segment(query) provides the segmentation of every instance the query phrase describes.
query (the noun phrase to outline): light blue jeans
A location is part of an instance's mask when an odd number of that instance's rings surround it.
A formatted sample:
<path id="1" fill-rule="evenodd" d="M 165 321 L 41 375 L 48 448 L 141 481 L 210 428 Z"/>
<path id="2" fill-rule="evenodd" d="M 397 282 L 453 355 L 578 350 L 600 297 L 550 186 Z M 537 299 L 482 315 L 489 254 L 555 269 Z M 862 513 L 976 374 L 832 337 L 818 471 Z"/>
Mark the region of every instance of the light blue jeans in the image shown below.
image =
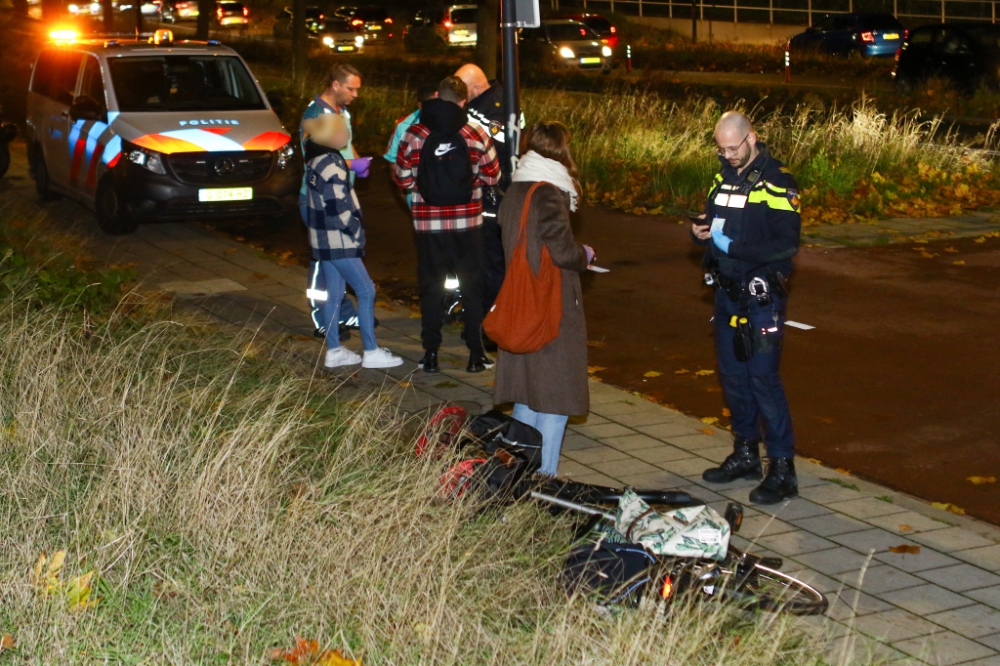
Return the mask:
<path id="1" fill-rule="evenodd" d="M 323 310 L 328 348 L 334 349 L 340 346 L 338 325 L 340 308 L 346 292 L 346 285 L 350 285 L 356 294 L 358 301 L 357 310 L 361 335 L 365 352 L 377 350 L 377 343 L 374 331 L 374 306 L 376 291 L 375 286 L 369 276 L 361 258 L 355 257 L 320 262 L 326 283 L 328 297 Z"/>
<path id="2" fill-rule="evenodd" d="M 566 426 L 568 421 L 568 416 L 536 412 L 523 403 L 515 403 L 512 416 L 516 420 L 539 430 L 543 437 L 542 454 L 542 463 L 538 473 L 554 476 L 557 474 L 559 459 Z"/>

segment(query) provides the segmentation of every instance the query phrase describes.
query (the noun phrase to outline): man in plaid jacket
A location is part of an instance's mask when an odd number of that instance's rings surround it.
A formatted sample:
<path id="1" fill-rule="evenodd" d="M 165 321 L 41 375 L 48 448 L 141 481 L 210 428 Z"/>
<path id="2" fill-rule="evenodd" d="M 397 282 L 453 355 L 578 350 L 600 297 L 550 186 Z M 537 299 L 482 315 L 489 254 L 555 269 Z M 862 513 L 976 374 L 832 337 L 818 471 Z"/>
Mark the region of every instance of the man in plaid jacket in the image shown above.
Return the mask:
<path id="1" fill-rule="evenodd" d="M 468 372 L 480 372 L 494 365 L 483 350 L 481 327 L 484 315 L 483 294 L 485 276 L 482 201 L 483 187 L 496 185 L 500 176 L 500 165 L 491 139 L 483 128 L 468 124 L 464 109 L 467 93 L 466 84 L 460 79 L 451 75 L 441 82 L 437 98 L 426 101 L 422 106 L 419 123 L 410 127 L 400 141 L 393 176 L 398 186 L 412 197 L 412 207 L 418 254 L 418 279 L 421 297 L 422 339 L 425 355 L 421 362 L 424 372 L 439 371 L 437 354 L 442 341 L 441 328 L 444 317 L 444 282 L 449 271 L 457 275 L 461 289 L 466 343 L 470 351 Z M 471 198 L 467 204 L 436 206 L 426 202 L 416 186 L 422 147 L 432 133 L 459 133 L 468 147 L 473 178 Z"/>

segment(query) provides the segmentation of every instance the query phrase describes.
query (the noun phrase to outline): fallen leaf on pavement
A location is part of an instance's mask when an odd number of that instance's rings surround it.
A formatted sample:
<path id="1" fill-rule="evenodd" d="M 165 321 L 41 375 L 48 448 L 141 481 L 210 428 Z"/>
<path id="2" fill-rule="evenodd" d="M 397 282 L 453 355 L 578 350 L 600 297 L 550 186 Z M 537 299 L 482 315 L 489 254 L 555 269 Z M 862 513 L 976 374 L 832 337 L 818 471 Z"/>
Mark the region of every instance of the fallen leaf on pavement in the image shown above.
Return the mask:
<path id="1" fill-rule="evenodd" d="M 985 243 L 986 239 L 985 236 L 982 236 L 973 240 L 976 243 Z"/>
<path id="2" fill-rule="evenodd" d="M 723 408 L 722 413 L 724 417 L 730 417 L 731 415 L 731 411 L 727 408 Z"/>
<path id="3" fill-rule="evenodd" d="M 945 249 L 944 247 L 944 252 L 951 253 L 957 253 L 960 251 L 959 250 L 953 247 L 946 247 Z"/>
<path id="4" fill-rule="evenodd" d="M 967 263 L 963 260 L 958 260 L 953 262 L 953 265 L 958 266 L 963 266 Z"/>
<path id="5" fill-rule="evenodd" d="M 714 370 L 703 369 L 695 372 L 694 374 L 698 376 L 707 376 L 715 374 Z"/>
<path id="6" fill-rule="evenodd" d="M 814 458 L 810 458 L 808 457 L 803 459 L 818 465 L 822 465 L 822 461 L 818 459 Z"/>
<path id="7" fill-rule="evenodd" d="M 920 554 L 921 548 L 919 545 L 910 545 L 902 544 L 904 545 L 894 546 L 889 548 L 890 552 L 901 554 L 911 554 L 916 555 Z"/>
<path id="8" fill-rule="evenodd" d="M 410 319 L 420 319 L 422 315 L 418 312 L 412 312 L 408 315 Z"/>
<path id="9" fill-rule="evenodd" d="M 962 508 L 950 503 L 932 502 L 932 506 L 939 509 L 944 510 L 957 515 L 965 515 L 965 510 Z"/>
<path id="10" fill-rule="evenodd" d="M 0 639 L 0 652 L 11 649 L 15 649 L 15 640 L 10 634 L 4 633 Z"/>
<path id="11" fill-rule="evenodd" d="M 412 382 L 408 381 L 399 381 L 398 385 L 403 388 L 407 388 L 412 387 Z"/>
<path id="12" fill-rule="evenodd" d="M 850 476 L 851 475 L 851 471 L 843 468 L 837 468 L 834 470 L 842 474 Z"/>
<path id="13" fill-rule="evenodd" d="M 905 524 L 899 524 L 898 529 L 902 532 L 908 532 L 913 530 L 912 526 Z"/>
<path id="14" fill-rule="evenodd" d="M 715 424 L 719 422 L 719 419 L 716 417 L 704 417 L 700 419 L 700 421 L 709 425 Z"/>
<path id="15" fill-rule="evenodd" d="M 606 368 L 601 366 L 588 366 L 587 371 L 588 369 L 588 374 L 593 374 L 606 370 Z"/>
<path id="16" fill-rule="evenodd" d="M 921 250 L 921 257 L 924 258 L 931 258 L 939 256 L 940 255 L 936 253 L 932 253 L 925 251 Z"/>
<path id="17" fill-rule="evenodd" d="M 684 368 L 677 370 L 673 373 L 679 375 L 691 373 L 688 369 L 682 369 Z"/>
<path id="18" fill-rule="evenodd" d="M 224 254 L 229 255 L 234 254 L 238 252 L 238 248 L 226 248 L 228 249 L 224 250 Z"/>
<path id="19" fill-rule="evenodd" d="M 967 482 L 968 481 L 975 485 L 991 484 L 996 482 L 996 476 L 971 476 L 967 478 Z"/>
<path id="20" fill-rule="evenodd" d="M 710 435 L 714 435 L 715 431 L 710 428 L 704 428 L 699 431 L 703 433 L 703 434 Z"/>
<path id="21" fill-rule="evenodd" d="M 607 344 L 602 339 L 601 341 L 595 340 L 590 340 L 587 342 L 587 346 L 596 348 L 603 347 Z"/>
<path id="22" fill-rule="evenodd" d="M 657 371 L 649 371 L 645 373 L 644 373 L 643 377 L 649 378 L 653 378 L 658 377 L 662 375 L 662 373 Z"/>

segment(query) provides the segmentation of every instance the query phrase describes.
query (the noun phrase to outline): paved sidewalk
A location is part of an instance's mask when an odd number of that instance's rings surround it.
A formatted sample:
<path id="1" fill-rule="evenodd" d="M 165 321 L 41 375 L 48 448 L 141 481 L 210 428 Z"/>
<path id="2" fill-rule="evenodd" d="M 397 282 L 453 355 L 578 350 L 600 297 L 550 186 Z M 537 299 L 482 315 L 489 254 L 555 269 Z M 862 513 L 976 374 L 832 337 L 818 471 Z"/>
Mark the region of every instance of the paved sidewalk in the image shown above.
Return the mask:
<path id="1" fill-rule="evenodd" d="M 830 616 L 810 620 L 831 636 L 830 663 L 840 665 L 873 654 L 888 662 L 1000 666 L 1000 529 L 931 507 L 920 501 L 800 459 L 797 463 L 802 497 L 774 507 L 751 507 L 747 499 L 751 483 L 709 487 L 699 479 L 703 469 L 723 459 L 731 448 L 730 434 L 604 383 L 591 382 L 592 408 L 588 417 L 572 421 L 567 435 L 559 472 L 573 480 L 687 490 L 720 509 L 732 498 L 747 506 L 742 533 L 733 540 L 738 547 L 785 558 L 784 571 L 799 574 L 830 596 Z M 283 266 L 245 246 L 189 224 L 146 225 L 133 235 L 113 240 L 96 232 L 92 215 L 64 199 L 47 206 L 53 218 L 80 228 L 96 254 L 109 263 L 131 262 L 137 265 L 146 287 L 166 290 L 232 324 L 257 328 L 262 324 L 320 355 L 320 342 L 303 339 L 312 332 L 304 296 L 305 270 L 297 266 Z M 386 376 L 378 371 L 358 370 L 360 378 L 389 387 L 405 411 L 417 412 L 443 400 L 491 405 L 492 372 L 471 375 L 464 372 L 467 355 L 456 331 L 447 331 L 441 354 L 442 374 L 429 376 L 415 369 L 420 356 L 419 321 L 407 306 L 380 302 L 377 308 L 379 342 L 409 360 Z M 22 185 L 6 193 L 32 200 Z M 357 335 L 347 346 L 360 346 Z"/>

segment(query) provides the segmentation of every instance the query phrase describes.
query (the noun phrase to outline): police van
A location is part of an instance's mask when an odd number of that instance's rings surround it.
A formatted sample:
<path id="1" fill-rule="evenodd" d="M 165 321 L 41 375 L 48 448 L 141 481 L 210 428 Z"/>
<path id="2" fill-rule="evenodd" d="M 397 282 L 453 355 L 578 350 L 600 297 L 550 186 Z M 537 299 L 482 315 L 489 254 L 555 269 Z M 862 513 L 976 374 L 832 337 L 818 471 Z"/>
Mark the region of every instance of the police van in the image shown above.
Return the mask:
<path id="1" fill-rule="evenodd" d="M 303 170 L 291 136 L 283 127 L 259 85 L 238 53 L 217 42 L 174 42 L 169 31 L 162 30 L 147 40 L 79 39 L 64 34 L 43 49 L 34 64 L 27 101 L 27 128 L 30 170 L 42 200 L 62 193 L 95 210 L 101 229 L 110 234 L 131 233 L 143 220 L 164 219 L 283 216 L 296 209 Z"/>

